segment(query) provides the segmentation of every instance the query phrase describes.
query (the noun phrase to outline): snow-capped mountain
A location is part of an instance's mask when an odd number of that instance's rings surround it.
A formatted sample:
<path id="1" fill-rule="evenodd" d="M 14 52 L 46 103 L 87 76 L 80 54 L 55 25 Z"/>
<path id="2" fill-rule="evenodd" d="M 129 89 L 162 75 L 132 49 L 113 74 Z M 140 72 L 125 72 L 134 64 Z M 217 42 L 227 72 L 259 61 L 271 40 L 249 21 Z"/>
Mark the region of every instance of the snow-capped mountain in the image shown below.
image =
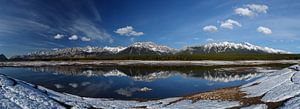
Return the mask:
<path id="1" fill-rule="evenodd" d="M 7 59 L 5 55 L 1 54 L 0 55 L 0 61 L 7 61 Z"/>
<path id="2" fill-rule="evenodd" d="M 104 56 L 109 56 L 115 53 L 113 53 L 113 52 L 106 49 L 105 49 L 98 47 L 94 47 L 86 46 L 88 47 L 84 47 L 68 48 L 60 49 L 44 50 L 33 52 L 26 55 L 14 56 L 9 59 L 16 60 L 17 60 L 30 59 L 28 60 L 35 59 L 47 59 L 64 58 L 80 58 L 87 57 Z"/>
<path id="3" fill-rule="evenodd" d="M 262 47 L 251 44 L 246 42 L 242 43 L 237 43 L 225 42 L 222 42 L 218 43 L 211 43 L 199 46 L 194 46 L 185 48 L 183 51 L 184 52 L 192 54 L 207 53 L 262 53 L 279 54 L 285 54 L 290 53 L 285 51 L 271 48 L 266 47 Z"/>
<path id="4" fill-rule="evenodd" d="M 137 42 L 133 44 L 128 47 L 119 53 L 122 54 L 138 55 L 149 54 L 154 54 L 158 55 L 167 54 L 171 54 L 175 52 L 176 50 L 172 48 L 166 46 L 156 45 L 155 43 L 151 42 Z"/>
<path id="5" fill-rule="evenodd" d="M 115 54 L 120 52 L 121 51 L 122 51 L 128 47 L 123 47 L 120 46 L 116 47 L 105 47 L 102 49 L 110 51 Z"/>

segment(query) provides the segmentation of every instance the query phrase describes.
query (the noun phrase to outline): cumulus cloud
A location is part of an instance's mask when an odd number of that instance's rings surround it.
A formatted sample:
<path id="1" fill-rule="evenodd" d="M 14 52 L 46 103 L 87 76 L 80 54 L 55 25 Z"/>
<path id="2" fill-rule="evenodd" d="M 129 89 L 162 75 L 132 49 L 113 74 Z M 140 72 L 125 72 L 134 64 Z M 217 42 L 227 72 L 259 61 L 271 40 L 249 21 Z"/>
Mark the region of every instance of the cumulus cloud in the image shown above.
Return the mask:
<path id="1" fill-rule="evenodd" d="M 230 19 L 229 19 L 225 21 L 222 21 L 220 27 L 223 28 L 228 29 L 232 29 L 236 26 L 241 27 L 242 25 L 237 21 Z"/>
<path id="2" fill-rule="evenodd" d="M 115 33 L 116 33 L 123 36 L 125 35 L 126 36 L 140 36 L 145 34 L 142 32 L 137 32 L 133 30 L 135 29 L 131 26 L 125 26 L 127 27 L 120 28 L 115 31 Z"/>
<path id="3" fill-rule="evenodd" d="M 78 40 L 78 36 L 76 35 L 73 35 L 67 39 L 71 40 Z"/>
<path id="4" fill-rule="evenodd" d="M 248 8 L 237 8 L 233 11 L 235 11 L 235 13 L 241 16 L 252 16 L 255 14 Z"/>
<path id="5" fill-rule="evenodd" d="M 237 8 L 234 10 L 236 14 L 240 15 L 241 16 L 245 16 L 250 17 L 258 14 L 259 13 L 267 13 L 268 7 L 269 6 L 257 4 L 248 4 L 246 5 L 245 5 L 242 7 Z"/>
<path id="6" fill-rule="evenodd" d="M 272 34 L 272 30 L 266 27 L 260 26 L 257 28 L 257 32 L 259 32 L 266 35 Z"/>
<path id="7" fill-rule="evenodd" d="M 65 36 L 64 35 L 58 34 L 54 36 L 54 39 L 61 39 Z"/>
<path id="8" fill-rule="evenodd" d="M 269 7 L 265 5 L 253 4 L 249 4 L 245 6 L 247 7 L 253 11 L 257 12 L 258 13 L 267 13 L 268 8 Z"/>
<path id="9" fill-rule="evenodd" d="M 207 38 L 206 40 L 207 42 L 211 42 L 215 40 L 211 38 Z"/>
<path id="10" fill-rule="evenodd" d="M 91 41 L 91 38 L 87 37 L 81 37 L 81 40 L 87 42 L 87 41 Z"/>
<path id="11" fill-rule="evenodd" d="M 203 31 L 206 32 L 210 32 L 210 33 L 214 32 L 218 32 L 216 31 L 218 30 L 216 26 L 212 25 L 208 25 L 208 26 L 203 27 Z"/>

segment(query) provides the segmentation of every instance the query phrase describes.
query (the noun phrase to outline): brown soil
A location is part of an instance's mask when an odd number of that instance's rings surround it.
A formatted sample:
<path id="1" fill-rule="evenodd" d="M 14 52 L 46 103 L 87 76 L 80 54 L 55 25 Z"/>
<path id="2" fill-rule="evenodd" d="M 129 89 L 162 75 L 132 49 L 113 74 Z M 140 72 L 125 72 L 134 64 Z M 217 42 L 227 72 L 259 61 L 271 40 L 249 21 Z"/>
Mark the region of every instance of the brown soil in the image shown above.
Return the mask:
<path id="1" fill-rule="evenodd" d="M 174 101 L 168 104 L 172 104 L 182 100 L 193 100 L 191 101 L 196 102 L 199 100 L 214 100 L 231 101 L 239 101 L 241 105 L 242 106 L 234 107 L 232 108 L 239 108 L 256 104 L 265 104 L 267 105 L 269 109 L 272 109 L 280 106 L 281 104 L 282 106 L 282 102 L 265 102 L 261 101 L 261 97 L 263 96 L 256 97 L 252 97 L 248 98 L 245 97 L 247 94 L 241 91 L 239 87 L 233 87 L 229 88 L 224 88 L 211 91 L 207 92 L 190 95 L 176 101 Z"/>

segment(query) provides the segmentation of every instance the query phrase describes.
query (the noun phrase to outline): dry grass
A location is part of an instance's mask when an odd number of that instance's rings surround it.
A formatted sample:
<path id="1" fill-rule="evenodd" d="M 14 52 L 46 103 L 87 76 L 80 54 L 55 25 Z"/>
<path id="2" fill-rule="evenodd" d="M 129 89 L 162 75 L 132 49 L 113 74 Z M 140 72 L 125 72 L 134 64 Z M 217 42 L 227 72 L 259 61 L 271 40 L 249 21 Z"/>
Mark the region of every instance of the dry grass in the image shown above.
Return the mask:
<path id="1" fill-rule="evenodd" d="M 224 88 L 211 91 L 202 93 L 195 94 L 183 97 L 184 98 L 168 103 L 171 104 L 178 102 L 182 100 L 191 100 L 194 102 L 196 102 L 200 100 L 213 100 L 230 101 L 239 101 L 241 105 L 242 106 L 232 108 L 239 108 L 256 104 L 265 104 L 267 105 L 269 109 L 272 109 L 280 106 L 284 102 L 265 102 L 261 101 L 262 96 L 257 97 L 253 97 L 247 98 L 245 97 L 247 94 L 241 91 L 239 87 L 233 87 L 229 88 Z"/>

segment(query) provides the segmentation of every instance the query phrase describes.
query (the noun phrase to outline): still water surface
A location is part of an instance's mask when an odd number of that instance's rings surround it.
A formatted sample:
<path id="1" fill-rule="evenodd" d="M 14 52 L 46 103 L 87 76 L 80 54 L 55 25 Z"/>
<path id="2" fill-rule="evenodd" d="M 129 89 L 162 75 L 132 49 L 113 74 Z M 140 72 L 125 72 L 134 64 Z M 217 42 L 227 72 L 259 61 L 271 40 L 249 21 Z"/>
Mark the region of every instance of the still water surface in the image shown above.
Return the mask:
<path id="1" fill-rule="evenodd" d="M 277 70 L 283 67 L 230 67 L 223 68 L 221 67 L 151 67 L 147 66 L 139 67 L 135 66 L 119 67 L 104 67 L 74 66 L 57 66 L 55 67 L 38 67 L 18 68 L 12 67 L 4 68 L 0 68 L 0 73 L 34 84 L 43 86 L 50 89 L 60 92 L 63 92 L 80 96 L 98 98 L 132 99 L 155 99 L 171 97 L 182 96 L 194 93 L 203 92 L 213 90 L 218 88 L 222 88 L 242 85 L 252 81 L 264 75 L 267 70 Z"/>

